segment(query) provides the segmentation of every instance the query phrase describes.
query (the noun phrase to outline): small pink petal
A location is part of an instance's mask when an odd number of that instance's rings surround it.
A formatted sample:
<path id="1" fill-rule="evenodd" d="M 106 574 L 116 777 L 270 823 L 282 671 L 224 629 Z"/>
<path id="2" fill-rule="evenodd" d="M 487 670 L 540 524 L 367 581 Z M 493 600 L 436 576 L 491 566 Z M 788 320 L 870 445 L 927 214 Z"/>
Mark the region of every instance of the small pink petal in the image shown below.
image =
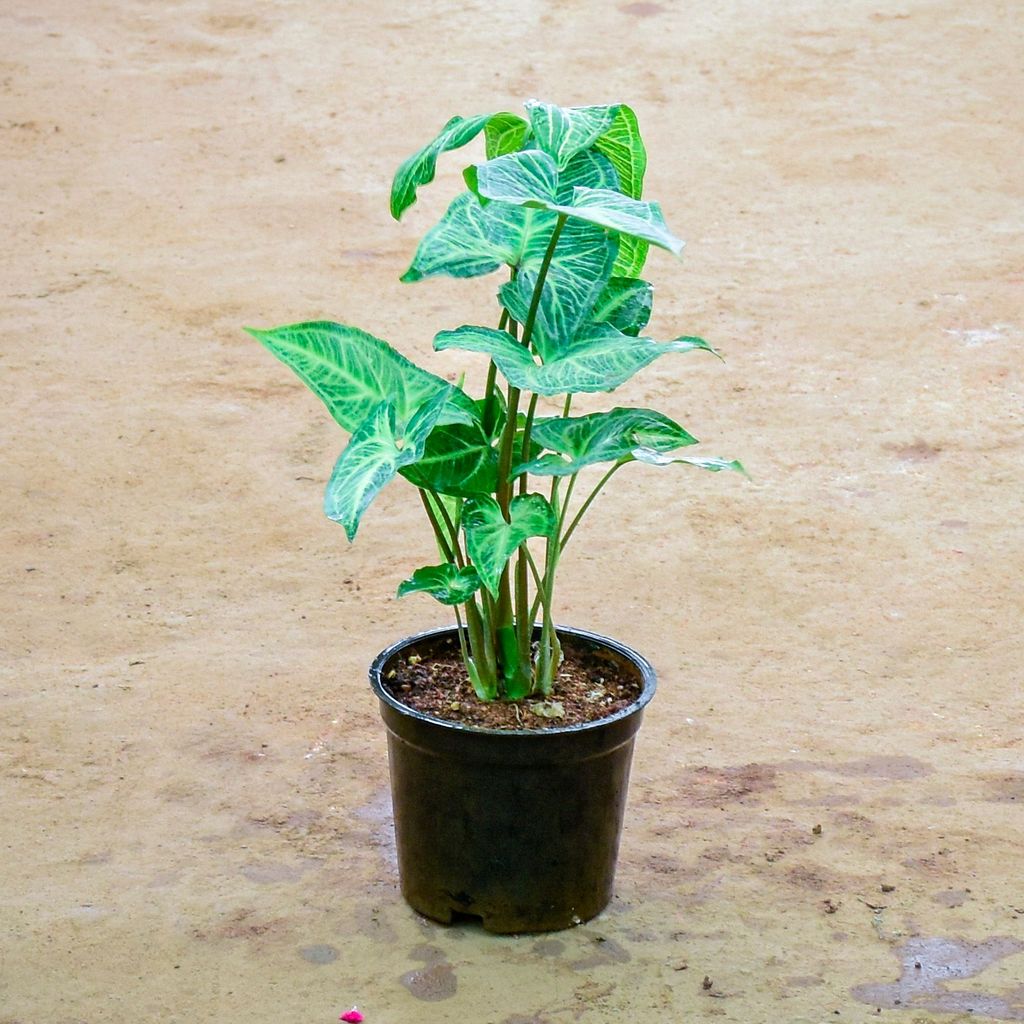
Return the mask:
<path id="1" fill-rule="evenodd" d="M 364 1016 L 354 1007 L 349 1011 L 343 1013 L 339 1018 L 340 1021 L 347 1022 L 347 1024 L 359 1024 L 364 1021 Z"/>

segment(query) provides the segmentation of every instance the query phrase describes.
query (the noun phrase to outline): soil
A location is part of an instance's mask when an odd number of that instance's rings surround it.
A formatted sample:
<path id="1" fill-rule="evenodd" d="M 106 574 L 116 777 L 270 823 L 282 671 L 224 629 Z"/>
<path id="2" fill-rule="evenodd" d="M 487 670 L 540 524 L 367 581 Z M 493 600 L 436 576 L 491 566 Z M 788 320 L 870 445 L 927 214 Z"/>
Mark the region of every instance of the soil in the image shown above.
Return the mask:
<path id="1" fill-rule="evenodd" d="M 619 713 L 640 697 L 643 686 L 635 671 L 629 672 L 616 660 L 585 645 L 574 644 L 571 638 L 562 637 L 563 659 L 551 694 L 518 701 L 481 701 L 473 691 L 455 639 L 448 638 L 445 642 L 418 646 L 387 664 L 383 671 L 382 684 L 390 695 L 407 707 L 442 720 L 485 729 L 518 730 L 538 730 L 569 727 L 597 721 Z"/>
<path id="2" fill-rule="evenodd" d="M 1023 1020 L 1024 599 L 1024 203 L 1024 43 L 1019 5 L 998 0 L 550 3 L 179 0 L 36 0 L 0 10 L 0 432 L 0 635 L 0 1023 L 53 1024 L 332 1022 L 356 1003 L 369 1024 L 595 1024 L 716 1020 L 746 1024 Z M 454 153 L 398 225 L 387 215 L 390 174 L 452 114 L 509 109 L 532 95 L 560 103 L 630 101 L 651 151 L 645 190 L 688 244 L 683 262 L 656 251 L 646 273 L 657 289 L 651 337 L 703 336 L 725 355 L 669 354 L 610 396 L 591 396 L 580 410 L 649 404 L 703 439 L 696 452 L 742 459 L 752 477 L 635 465 L 616 474 L 564 554 L 556 600 L 558 621 L 618 638 L 653 661 L 660 684 L 637 739 L 614 901 L 599 919 L 557 936 L 504 938 L 422 922 L 402 904 L 394 861 L 384 733 L 365 672 L 377 653 L 401 637 L 451 620 L 427 597 L 394 598 L 408 571 L 437 559 L 415 495 L 396 482 L 369 509 L 353 546 L 321 512 L 322 490 L 346 438 L 302 385 L 240 329 L 322 317 L 358 325 L 478 392 L 485 371 L 475 356 L 430 350 L 437 329 L 494 320 L 496 278 L 399 284 L 417 243 L 461 185 L 462 158 Z"/>

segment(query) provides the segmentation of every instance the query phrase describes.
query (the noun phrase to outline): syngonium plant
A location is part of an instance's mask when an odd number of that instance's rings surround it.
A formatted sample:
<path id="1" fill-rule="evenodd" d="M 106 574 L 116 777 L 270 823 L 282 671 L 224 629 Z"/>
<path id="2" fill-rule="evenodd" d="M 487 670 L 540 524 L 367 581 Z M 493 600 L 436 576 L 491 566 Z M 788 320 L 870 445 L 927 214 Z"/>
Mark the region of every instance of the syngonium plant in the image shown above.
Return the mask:
<path id="1" fill-rule="evenodd" d="M 611 392 L 662 355 L 712 348 L 700 338 L 685 336 L 661 343 L 641 335 L 652 312 L 652 286 L 640 277 L 651 244 L 679 256 L 684 244 L 668 230 L 659 204 L 641 200 L 646 154 L 633 109 L 623 104 L 567 108 L 529 100 L 526 119 L 506 112 L 450 120 L 434 139 L 399 166 L 391 190 L 391 214 L 397 219 L 415 202 L 418 188 L 434 180 L 437 157 L 484 134 L 487 159 L 465 168 L 466 188 L 426 234 L 402 280 L 412 282 L 436 275 L 474 277 L 509 268 L 496 296 L 501 310 L 497 326 L 463 326 L 436 334 L 434 350 L 460 349 L 490 358 L 481 398 L 415 365 L 385 342 L 351 326 L 319 321 L 249 332 L 298 374 L 351 436 L 330 477 L 323 504 L 328 517 L 342 524 L 351 542 L 371 500 L 398 475 L 415 487 L 440 552 L 441 563 L 419 568 L 397 588 L 399 596 L 421 591 L 454 608 L 464 662 L 473 688 L 482 701 L 551 694 L 562 656 L 553 616 L 553 594 L 560 558 L 597 495 L 619 469 L 631 462 L 743 471 L 739 461 L 676 454 L 697 440 L 666 415 L 640 407 L 570 415 L 575 394 Z M 574 500 L 580 473 L 594 465 L 605 469 L 583 500 Z"/>

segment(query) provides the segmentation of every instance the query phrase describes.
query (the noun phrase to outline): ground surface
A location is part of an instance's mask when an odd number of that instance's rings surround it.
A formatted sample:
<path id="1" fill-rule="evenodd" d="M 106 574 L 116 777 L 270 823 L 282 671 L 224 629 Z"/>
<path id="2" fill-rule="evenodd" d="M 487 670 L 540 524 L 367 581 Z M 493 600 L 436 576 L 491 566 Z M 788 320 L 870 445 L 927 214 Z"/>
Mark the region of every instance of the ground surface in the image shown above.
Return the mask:
<path id="1" fill-rule="evenodd" d="M 2 175 L 2 568 L 0 1019 L 4 1024 L 330 1022 L 356 1002 L 370 1024 L 550 1024 L 709 1019 L 743 1022 L 1024 1020 L 1022 588 L 1022 30 L 1014 5 L 997 2 L 587 3 L 266 3 L 37 0 L 0 14 L 0 171 Z M 445 620 L 427 598 L 393 599 L 402 574 L 432 555 L 411 493 L 394 486 L 372 509 L 353 548 L 319 510 L 321 488 L 344 439 L 308 393 L 239 329 L 321 316 L 355 323 L 453 375 L 464 361 L 428 353 L 433 331 L 490 316 L 493 283 L 399 285 L 398 276 L 458 182 L 458 157 L 399 226 L 387 216 L 389 174 L 451 114 L 511 108 L 531 95 L 566 104 L 626 99 L 638 109 L 652 156 L 647 190 L 689 245 L 682 267 L 660 252 L 648 264 L 658 290 L 653 337 L 699 332 L 723 349 L 726 365 L 698 354 L 662 360 L 614 396 L 619 405 L 649 401 L 707 440 L 707 453 L 743 457 L 755 480 L 638 468 L 617 478 L 564 567 L 562 620 L 615 635 L 651 655 L 662 681 L 639 741 L 615 902 L 603 917 L 566 935 L 501 939 L 421 922 L 400 903 L 391 849 L 384 740 L 364 674 L 367 661 L 396 636 Z"/>

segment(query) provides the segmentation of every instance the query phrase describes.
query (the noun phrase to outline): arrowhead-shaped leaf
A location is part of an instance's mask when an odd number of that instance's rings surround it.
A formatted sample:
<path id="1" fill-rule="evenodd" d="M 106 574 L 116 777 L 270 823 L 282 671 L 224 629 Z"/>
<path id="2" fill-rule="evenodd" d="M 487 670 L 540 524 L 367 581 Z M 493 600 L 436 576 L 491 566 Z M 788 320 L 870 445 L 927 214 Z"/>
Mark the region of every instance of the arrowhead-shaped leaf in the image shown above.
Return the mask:
<path id="1" fill-rule="evenodd" d="M 375 496 L 404 467 L 416 462 L 422 456 L 426 439 L 435 425 L 448 396 L 440 392 L 421 407 L 413 417 L 404 433 L 398 431 L 394 404 L 385 401 L 378 404 L 352 434 L 348 444 L 337 461 L 326 489 L 324 500 L 324 510 L 327 517 L 342 524 L 350 541 L 354 538 L 362 515 Z"/>
<path id="2" fill-rule="evenodd" d="M 713 472 L 726 471 L 737 471 L 745 476 L 749 476 L 739 460 L 729 460 L 712 457 L 686 457 L 669 455 L 651 448 L 638 448 L 633 453 L 635 460 L 651 465 L 662 466 L 678 463 L 685 464 Z"/>
<path id="3" fill-rule="evenodd" d="M 569 203 L 576 187 L 602 188 L 616 190 L 619 184 L 618 176 L 611 162 L 599 153 L 592 151 L 583 151 L 572 158 L 566 166 L 559 171 L 557 197 L 558 203 Z"/>
<path id="4" fill-rule="evenodd" d="M 641 199 L 647 159 L 636 116 L 632 109 L 625 105 L 620 105 L 616 116 L 609 129 L 596 140 L 594 148 L 609 159 L 617 173 L 619 181 L 619 190 L 625 195 L 635 199 Z M 613 273 L 617 276 L 628 277 L 637 277 L 641 272 L 646 259 L 649 243 L 633 236 L 624 236 L 621 241 L 619 252 Z"/>
<path id="5" fill-rule="evenodd" d="M 434 566 L 428 566 L 417 569 L 412 576 L 401 583 L 396 594 L 400 598 L 414 592 L 426 592 L 444 605 L 455 605 L 465 603 L 481 587 L 481 581 L 475 569 L 471 566 L 460 568 L 450 562 Z"/>
<path id="6" fill-rule="evenodd" d="M 660 413 L 649 410 L 618 407 L 609 411 L 578 417 L 544 419 L 534 423 L 532 437 L 542 447 L 558 454 L 548 454 L 516 468 L 515 475 L 525 472 L 541 475 L 561 476 L 573 474 L 588 465 L 600 462 L 632 461 L 636 451 L 666 453 L 698 442 L 677 423 Z"/>
<path id="7" fill-rule="evenodd" d="M 558 216 L 546 210 L 495 202 L 481 203 L 469 192 L 453 201 L 442 220 L 425 236 L 403 281 L 414 281 L 437 274 L 468 278 L 488 273 L 505 264 L 518 270 L 514 284 L 504 288 L 512 293 L 506 306 L 515 318 L 525 320 L 536 280 Z M 573 336 L 589 314 L 595 298 L 609 276 L 618 244 L 602 227 L 571 219 L 564 229 L 550 265 L 533 335 L 537 347 L 546 353 Z M 615 188 L 618 176 L 607 158 L 586 150 L 573 157 L 558 178 L 558 196 L 571 197 L 574 187 Z"/>
<path id="8" fill-rule="evenodd" d="M 610 275 L 617 251 L 616 241 L 599 228 L 580 222 L 569 221 L 563 230 L 547 272 L 532 336 L 532 343 L 543 358 L 550 358 L 566 347 L 589 317 L 597 299 Z M 501 303 L 520 324 L 526 321 L 539 271 L 539 261 L 525 262 L 516 277 L 498 289 Z"/>
<path id="9" fill-rule="evenodd" d="M 465 192 L 456 197 L 440 220 L 421 240 L 411 265 L 401 278 L 403 282 L 416 282 L 426 277 L 442 274 L 458 278 L 474 277 L 490 273 L 518 256 L 519 232 L 507 232 L 503 235 L 494 231 L 493 205 L 485 208 L 471 192 Z M 523 208 L 505 207 L 514 211 L 519 221 L 525 220 Z"/>
<path id="10" fill-rule="evenodd" d="M 653 288 L 649 283 L 635 278 L 612 277 L 596 302 L 591 318 L 593 323 L 607 323 L 628 335 L 636 335 L 647 326 L 652 310 L 653 300 Z"/>
<path id="11" fill-rule="evenodd" d="M 449 120 L 434 139 L 403 162 L 395 174 L 391 195 L 391 211 L 394 218 L 399 219 L 404 211 L 416 201 L 417 188 L 434 180 L 436 169 L 436 162 L 441 153 L 459 148 L 467 144 L 483 130 L 487 129 L 487 157 L 517 148 L 525 136 L 527 125 L 522 119 L 512 114 L 503 112 L 466 118 L 457 115 Z"/>
<path id="12" fill-rule="evenodd" d="M 464 504 L 462 522 L 466 537 L 467 551 L 485 587 L 496 597 L 501 574 L 510 557 L 523 542 L 531 537 L 550 536 L 556 528 L 556 517 L 548 501 L 540 494 L 528 494 L 514 497 L 509 506 L 510 522 L 506 522 L 497 501 L 488 496 L 470 499 Z"/>
<path id="13" fill-rule="evenodd" d="M 589 148 L 604 133 L 610 129 L 618 111 L 618 106 L 597 106 L 564 108 L 530 99 L 525 105 L 527 110 L 533 137 L 539 147 L 554 158 L 559 168 L 563 168 L 578 153 Z"/>
<path id="14" fill-rule="evenodd" d="M 491 117 L 485 128 L 486 152 L 488 160 L 521 149 L 530 131 L 529 124 L 519 116 L 509 113 L 498 113 Z"/>
<path id="15" fill-rule="evenodd" d="M 451 398 L 439 417 L 439 423 L 474 423 L 475 417 L 472 401 L 461 390 L 452 388 L 446 381 L 416 366 L 385 342 L 355 328 L 331 322 L 308 322 L 267 330 L 245 329 L 297 374 L 324 403 L 332 416 L 346 431 L 353 432 L 382 401 L 393 405 L 397 423 L 403 427 L 424 403 L 444 390 Z"/>
<path id="16" fill-rule="evenodd" d="M 558 196 L 558 168 L 553 157 L 536 149 L 511 154 L 474 166 L 470 182 L 475 191 L 484 198 L 516 205 L 538 207 L 591 222 L 618 233 L 642 239 L 679 255 L 685 244 L 668 230 L 659 204 L 643 202 L 607 188 L 574 187 L 571 198 L 561 203 Z"/>
<path id="17" fill-rule="evenodd" d="M 549 208 L 557 207 L 558 185 L 558 166 L 554 159 L 545 152 L 531 149 L 502 156 L 473 166 L 473 174 L 466 179 L 471 189 L 485 199 L 513 204 Z"/>
<path id="18" fill-rule="evenodd" d="M 455 424 L 436 427 L 428 437 L 421 460 L 401 470 L 402 475 L 413 484 L 442 494 L 464 497 L 492 493 L 496 490 L 498 456 L 479 424 L 473 426 Z"/>
<path id="19" fill-rule="evenodd" d="M 641 239 L 668 250 L 679 257 L 685 244 L 668 230 L 659 203 L 631 199 L 611 190 L 575 187 L 571 202 L 565 206 L 558 207 L 557 211 L 595 223 L 624 235 Z"/>
<path id="20" fill-rule="evenodd" d="M 700 338 L 683 337 L 662 344 L 647 338 L 628 336 L 606 324 L 597 324 L 587 328 L 564 350 L 542 365 L 538 364 L 527 350 L 506 332 L 480 327 L 465 326 L 453 331 L 439 333 L 433 342 L 436 350 L 455 348 L 483 353 L 491 357 L 500 371 L 514 387 L 547 396 L 569 393 L 610 391 L 619 386 L 653 361 L 666 353 L 696 350 L 715 351 Z"/>

